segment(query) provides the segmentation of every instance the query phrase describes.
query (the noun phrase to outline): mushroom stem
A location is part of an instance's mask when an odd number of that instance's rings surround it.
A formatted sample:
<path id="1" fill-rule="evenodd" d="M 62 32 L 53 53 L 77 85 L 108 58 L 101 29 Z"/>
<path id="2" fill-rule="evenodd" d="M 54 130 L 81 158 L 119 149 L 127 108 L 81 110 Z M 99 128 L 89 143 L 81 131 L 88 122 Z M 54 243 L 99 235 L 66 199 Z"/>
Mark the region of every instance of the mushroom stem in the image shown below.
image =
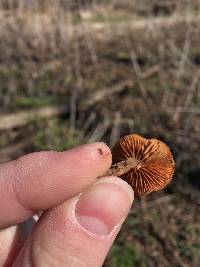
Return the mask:
<path id="1" fill-rule="evenodd" d="M 132 169 L 134 169 L 140 166 L 140 162 L 133 157 L 132 157 L 127 158 L 127 159 L 117 163 L 117 164 L 112 165 L 110 169 L 108 170 L 101 176 L 99 177 L 110 176 L 120 176 L 128 172 Z"/>

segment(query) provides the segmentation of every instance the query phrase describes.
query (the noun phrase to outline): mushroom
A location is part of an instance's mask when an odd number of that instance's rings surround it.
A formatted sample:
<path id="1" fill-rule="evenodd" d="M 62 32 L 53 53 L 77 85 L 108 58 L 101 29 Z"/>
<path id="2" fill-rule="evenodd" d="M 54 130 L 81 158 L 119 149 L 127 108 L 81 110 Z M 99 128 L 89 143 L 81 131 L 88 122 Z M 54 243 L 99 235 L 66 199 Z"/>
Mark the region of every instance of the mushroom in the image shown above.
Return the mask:
<path id="1" fill-rule="evenodd" d="M 171 181 L 175 168 L 175 164 L 171 152 L 166 144 L 156 139 L 147 139 L 140 136 L 136 134 L 131 134 L 133 135 L 128 135 L 120 139 L 112 149 L 113 163 L 112 167 L 103 175 L 111 175 L 118 176 L 129 183 L 132 187 L 136 195 L 141 196 L 149 193 L 153 191 L 157 191 L 162 189 Z"/>

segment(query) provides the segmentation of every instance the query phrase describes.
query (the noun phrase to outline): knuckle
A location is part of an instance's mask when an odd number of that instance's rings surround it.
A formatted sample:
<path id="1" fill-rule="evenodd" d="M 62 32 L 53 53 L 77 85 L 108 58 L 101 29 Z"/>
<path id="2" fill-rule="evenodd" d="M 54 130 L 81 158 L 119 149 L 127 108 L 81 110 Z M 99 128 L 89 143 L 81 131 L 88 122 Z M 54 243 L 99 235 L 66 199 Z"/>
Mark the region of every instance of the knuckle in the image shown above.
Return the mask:
<path id="1" fill-rule="evenodd" d="M 67 249 L 66 242 L 65 244 L 55 239 L 53 240 L 49 240 L 42 238 L 37 240 L 36 240 L 32 243 L 31 256 L 31 261 L 33 264 L 33 266 L 42 267 L 58 266 L 61 267 L 88 267 L 88 264 L 86 263 L 86 259 L 79 257 L 79 253 L 76 249 L 72 249 L 72 248 Z"/>

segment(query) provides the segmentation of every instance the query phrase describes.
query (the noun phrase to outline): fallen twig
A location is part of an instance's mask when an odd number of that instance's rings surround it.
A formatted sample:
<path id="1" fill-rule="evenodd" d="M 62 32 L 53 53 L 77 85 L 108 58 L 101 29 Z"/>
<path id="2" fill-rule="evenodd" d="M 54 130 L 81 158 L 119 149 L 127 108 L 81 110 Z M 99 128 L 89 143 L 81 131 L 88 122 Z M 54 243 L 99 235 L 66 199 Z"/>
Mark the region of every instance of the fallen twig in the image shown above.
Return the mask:
<path id="1" fill-rule="evenodd" d="M 68 111 L 68 107 L 65 105 L 61 106 L 50 106 L 37 109 L 33 109 L 12 114 L 1 115 L 0 118 L 0 130 L 6 130 L 14 128 L 18 128 L 31 122 L 31 121 L 35 121 L 35 119 L 46 119 L 59 115 L 66 113 Z"/>
<path id="2" fill-rule="evenodd" d="M 110 88 L 106 88 L 98 91 L 93 94 L 86 100 L 81 103 L 80 108 L 80 109 L 84 110 L 89 108 L 95 104 L 110 96 L 111 95 L 119 93 L 123 91 L 128 87 L 126 86 L 133 86 L 133 82 L 131 81 L 123 81 L 123 82 L 116 85 Z"/>
<path id="3" fill-rule="evenodd" d="M 184 23 L 188 24 L 197 22 L 200 20 L 200 16 L 193 16 L 190 14 L 183 16 L 176 14 L 175 15 L 168 17 L 149 18 L 145 19 L 130 20 L 126 22 L 110 23 L 112 22 L 103 23 L 99 22 L 99 23 L 82 22 L 80 27 L 80 25 L 77 26 L 75 31 L 77 36 L 78 35 L 87 35 L 88 33 L 93 34 L 96 38 L 104 40 L 109 39 L 113 36 L 113 32 L 116 35 L 123 35 L 129 28 L 129 31 L 134 31 L 155 30 L 153 31 L 163 28 L 167 28 Z"/>

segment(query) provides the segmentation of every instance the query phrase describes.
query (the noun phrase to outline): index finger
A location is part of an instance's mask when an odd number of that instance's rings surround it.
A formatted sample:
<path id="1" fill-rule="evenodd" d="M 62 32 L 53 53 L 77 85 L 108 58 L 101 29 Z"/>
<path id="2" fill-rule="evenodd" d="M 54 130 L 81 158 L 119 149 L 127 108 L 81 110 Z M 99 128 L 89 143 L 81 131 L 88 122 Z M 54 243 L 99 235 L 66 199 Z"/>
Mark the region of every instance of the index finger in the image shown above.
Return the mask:
<path id="1" fill-rule="evenodd" d="M 65 152 L 59 152 L 49 151 L 32 153 L 14 161 L 0 165 L 0 228 L 6 227 L 23 221 L 31 216 L 38 211 L 48 209 L 80 193 L 81 191 L 92 183 L 110 167 L 111 161 L 111 153 L 108 147 L 103 143 L 95 143 L 93 144 L 83 145 L 67 151 Z"/>

